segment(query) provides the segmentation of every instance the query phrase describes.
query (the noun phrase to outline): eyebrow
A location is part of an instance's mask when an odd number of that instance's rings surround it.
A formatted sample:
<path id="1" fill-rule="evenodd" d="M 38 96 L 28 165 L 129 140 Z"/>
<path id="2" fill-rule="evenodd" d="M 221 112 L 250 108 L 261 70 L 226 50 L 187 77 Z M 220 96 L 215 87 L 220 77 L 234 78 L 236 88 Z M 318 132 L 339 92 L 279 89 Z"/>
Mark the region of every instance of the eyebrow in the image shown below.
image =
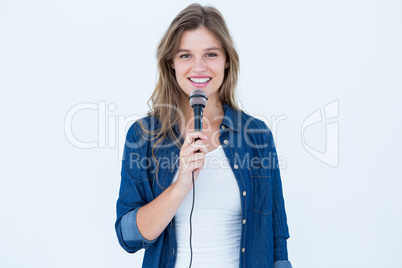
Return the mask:
<path id="1" fill-rule="evenodd" d="M 222 49 L 215 47 L 210 47 L 212 48 L 208 48 L 203 51 L 212 51 L 214 50 L 221 51 Z M 187 49 L 180 49 L 176 52 L 178 53 L 185 52 L 191 52 L 191 50 Z"/>

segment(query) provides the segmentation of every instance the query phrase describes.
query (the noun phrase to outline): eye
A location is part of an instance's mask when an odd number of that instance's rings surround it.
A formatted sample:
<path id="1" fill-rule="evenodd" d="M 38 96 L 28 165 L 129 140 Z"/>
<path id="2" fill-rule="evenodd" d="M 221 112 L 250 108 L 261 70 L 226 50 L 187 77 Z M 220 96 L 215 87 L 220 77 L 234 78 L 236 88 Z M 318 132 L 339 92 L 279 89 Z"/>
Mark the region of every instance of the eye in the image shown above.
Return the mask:
<path id="1" fill-rule="evenodd" d="M 215 53 L 209 53 L 208 52 L 207 57 L 215 57 L 218 55 Z"/>
<path id="2" fill-rule="evenodd" d="M 184 59 L 192 57 L 189 55 L 191 54 L 183 54 L 179 56 L 179 58 L 183 58 Z"/>

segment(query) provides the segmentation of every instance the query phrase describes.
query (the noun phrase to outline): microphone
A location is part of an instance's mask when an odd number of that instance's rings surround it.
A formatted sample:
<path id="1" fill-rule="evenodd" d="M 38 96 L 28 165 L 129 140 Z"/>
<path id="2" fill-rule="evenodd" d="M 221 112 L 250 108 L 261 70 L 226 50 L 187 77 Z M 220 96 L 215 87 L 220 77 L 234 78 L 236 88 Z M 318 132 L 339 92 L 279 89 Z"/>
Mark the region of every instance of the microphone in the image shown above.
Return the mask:
<path id="1" fill-rule="evenodd" d="M 201 131 L 202 129 L 202 125 L 203 109 L 206 105 L 208 99 L 204 90 L 200 89 L 196 89 L 191 92 L 191 94 L 189 98 L 190 102 L 190 106 L 193 108 L 194 116 L 194 131 Z M 200 139 L 201 138 L 197 138 L 196 140 Z"/>
<path id="2" fill-rule="evenodd" d="M 190 103 L 190 105 L 193 109 L 194 113 L 194 131 L 201 131 L 202 129 L 202 125 L 203 109 L 206 105 L 208 99 L 204 90 L 200 89 L 196 89 L 191 92 L 189 99 Z M 192 172 L 193 195 L 192 207 L 191 209 L 189 222 L 190 228 L 190 236 L 189 240 L 190 248 L 190 261 L 189 268 L 191 268 L 193 255 L 192 246 L 192 216 L 194 208 L 195 198 L 195 194 L 194 173 L 194 169 Z M 196 138 L 195 141 L 199 140 L 201 138 Z M 196 151 L 199 152 L 200 150 Z"/>

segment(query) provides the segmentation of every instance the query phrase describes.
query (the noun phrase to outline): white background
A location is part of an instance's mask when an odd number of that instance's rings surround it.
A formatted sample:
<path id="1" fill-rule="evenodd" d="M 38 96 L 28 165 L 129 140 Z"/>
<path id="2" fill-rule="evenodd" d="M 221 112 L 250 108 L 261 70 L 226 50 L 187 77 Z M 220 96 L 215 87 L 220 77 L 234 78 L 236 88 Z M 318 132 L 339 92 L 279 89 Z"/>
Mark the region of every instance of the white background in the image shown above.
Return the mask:
<path id="1" fill-rule="evenodd" d="M 223 13 L 236 43 L 241 61 L 239 92 L 242 107 L 251 115 L 268 118 L 283 116 L 275 130 L 278 153 L 286 164 L 281 172 L 290 233 L 288 243 L 289 257 L 294 267 L 308 268 L 381 267 L 402 267 L 400 255 L 402 236 L 400 151 L 402 131 L 401 91 L 402 57 L 402 3 L 398 1 L 315 1 L 218 1 L 201 3 L 214 5 Z M 0 117 L 1 132 L 0 147 L 0 267 L 140 267 L 143 251 L 130 256 L 119 245 L 114 231 L 115 207 L 120 182 L 121 148 L 129 124 L 127 119 L 145 115 L 148 109 L 147 103 L 156 82 L 156 46 L 171 21 L 190 1 L 31 1 L 1 0 L 0 5 Z M 333 101 L 339 101 L 339 117 L 328 121 L 339 123 L 339 166 L 332 167 L 313 157 L 303 146 L 301 136 L 303 123 L 309 115 Z M 65 135 L 65 119 L 69 110 L 80 103 L 115 105 L 116 110 L 106 111 L 105 127 L 113 129 L 113 121 L 123 120 L 116 127 L 115 137 L 91 149 L 85 149 L 72 145 Z M 98 110 L 83 110 L 75 115 L 70 125 L 76 138 L 86 142 L 97 141 L 107 133 L 98 130 Z M 305 129 L 305 142 L 311 147 L 323 152 L 325 148 L 325 120 Z"/>

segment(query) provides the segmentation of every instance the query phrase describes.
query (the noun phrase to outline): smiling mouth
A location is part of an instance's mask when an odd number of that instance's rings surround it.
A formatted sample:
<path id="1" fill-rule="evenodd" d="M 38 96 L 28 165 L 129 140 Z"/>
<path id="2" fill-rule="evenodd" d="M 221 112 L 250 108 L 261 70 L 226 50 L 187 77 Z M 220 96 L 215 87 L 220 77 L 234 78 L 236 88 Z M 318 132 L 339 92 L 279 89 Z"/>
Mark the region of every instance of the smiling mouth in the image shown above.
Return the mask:
<path id="1" fill-rule="evenodd" d="M 191 82 L 195 83 L 200 84 L 208 83 L 212 78 L 188 78 Z"/>

